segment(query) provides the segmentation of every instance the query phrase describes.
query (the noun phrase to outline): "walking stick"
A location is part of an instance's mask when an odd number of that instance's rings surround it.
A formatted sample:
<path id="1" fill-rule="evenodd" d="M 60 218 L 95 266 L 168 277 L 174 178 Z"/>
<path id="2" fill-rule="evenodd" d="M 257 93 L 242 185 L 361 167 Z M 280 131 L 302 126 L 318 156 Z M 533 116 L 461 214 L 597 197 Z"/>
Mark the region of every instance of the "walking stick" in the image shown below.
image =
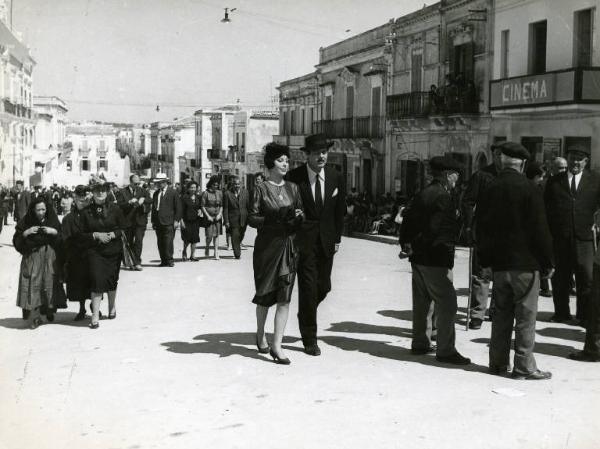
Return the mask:
<path id="1" fill-rule="evenodd" d="M 468 270 L 468 290 L 467 313 L 467 318 L 465 326 L 465 330 L 467 331 L 469 330 L 469 326 L 471 311 L 470 309 L 471 305 L 472 281 L 472 267 L 473 247 L 471 244 L 469 247 Z"/>

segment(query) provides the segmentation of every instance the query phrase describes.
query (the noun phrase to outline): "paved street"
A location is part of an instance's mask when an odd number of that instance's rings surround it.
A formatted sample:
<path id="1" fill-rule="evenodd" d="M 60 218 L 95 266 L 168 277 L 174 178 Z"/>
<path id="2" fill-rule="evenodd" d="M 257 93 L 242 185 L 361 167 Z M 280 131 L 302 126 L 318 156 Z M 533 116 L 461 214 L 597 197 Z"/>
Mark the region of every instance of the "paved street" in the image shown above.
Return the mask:
<path id="1" fill-rule="evenodd" d="M 550 323 L 551 299 L 541 299 L 536 352 L 539 368 L 554 372 L 552 380 L 539 382 L 515 381 L 486 374 L 490 322 L 477 331 L 464 331 L 467 277 L 466 252 L 458 252 L 455 274 L 460 310 L 457 323 L 457 347 L 475 363 L 465 369 L 442 366 L 431 356 L 414 356 L 409 353 L 411 327 L 410 266 L 397 258 L 398 246 L 346 238 L 335 263 L 332 293 L 320 308 L 321 358 L 309 357 L 302 352 L 296 316 L 297 297 L 294 293 L 286 347 L 292 366 L 279 366 L 257 352 L 254 343 L 253 283 L 250 246 L 238 262 L 226 251 L 222 260 L 179 263 L 173 268 L 158 268 L 154 232 L 147 232 L 144 251 L 145 269 L 142 273 L 122 271 L 117 303 L 118 317 L 113 321 L 103 320 L 98 331 L 72 321 L 78 307 L 73 306 L 57 315 L 56 322 L 33 331 L 26 328 L 15 302 L 20 257 L 9 243 L 15 227 L 7 226 L 0 237 L 0 345 L 0 447 L 4 449 L 119 448 L 384 448 L 572 448 L 591 449 L 600 447 L 597 424 L 600 407 L 600 365 L 569 362 L 566 354 L 583 346 L 583 329 Z M 180 256 L 181 242 L 177 233 L 176 256 Z M 251 243 L 255 232 L 250 232 L 245 243 Z"/>

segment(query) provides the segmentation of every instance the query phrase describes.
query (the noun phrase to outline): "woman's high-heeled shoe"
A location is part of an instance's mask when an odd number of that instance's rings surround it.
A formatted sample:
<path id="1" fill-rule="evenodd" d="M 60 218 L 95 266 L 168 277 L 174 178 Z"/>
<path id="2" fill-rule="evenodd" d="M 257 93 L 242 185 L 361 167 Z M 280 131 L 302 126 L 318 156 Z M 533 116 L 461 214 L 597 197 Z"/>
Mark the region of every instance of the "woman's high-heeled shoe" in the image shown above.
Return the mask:
<path id="1" fill-rule="evenodd" d="M 268 345 L 265 347 L 260 347 L 258 337 L 256 339 L 256 345 L 259 353 L 264 354 L 265 354 L 269 353 L 271 349 L 269 345 Z"/>
<path id="2" fill-rule="evenodd" d="M 291 364 L 291 362 L 289 358 L 282 358 L 276 355 L 272 348 L 269 351 L 270 354 L 276 364 L 289 365 Z"/>

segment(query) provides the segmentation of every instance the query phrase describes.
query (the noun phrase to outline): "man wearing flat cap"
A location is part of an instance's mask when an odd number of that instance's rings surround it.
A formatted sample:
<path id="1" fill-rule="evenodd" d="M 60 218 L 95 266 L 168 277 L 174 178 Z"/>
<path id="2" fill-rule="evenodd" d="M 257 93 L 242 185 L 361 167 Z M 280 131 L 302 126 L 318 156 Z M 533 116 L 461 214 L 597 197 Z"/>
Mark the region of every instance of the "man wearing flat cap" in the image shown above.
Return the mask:
<path id="1" fill-rule="evenodd" d="M 173 243 L 175 232 L 175 225 L 181 218 L 181 206 L 179 197 L 174 189 L 169 186 L 169 181 L 165 174 L 158 174 L 154 181 L 158 187 L 153 196 L 151 219 L 152 224 L 157 236 L 157 244 L 161 261 L 160 267 L 174 267 L 173 251 L 174 253 Z"/>
<path id="2" fill-rule="evenodd" d="M 299 308 L 298 315 L 300 331 L 306 354 L 317 356 L 321 354 L 317 341 L 317 308 L 331 289 L 331 277 L 334 255 L 339 249 L 346 207 L 345 202 L 345 181 L 342 175 L 334 168 L 326 166 L 329 148 L 334 144 L 321 134 L 306 136 L 304 149 L 307 159 L 307 163 L 289 172 L 285 178 L 298 185 L 304 207 L 305 219 L 301 229 L 296 236 L 300 254 L 298 270 L 299 300 Z"/>
<path id="3" fill-rule="evenodd" d="M 591 293 L 594 250 L 593 234 L 594 216 L 600 207 L 600 176 L 586 169 L 590 154 L 589 149 L 579 146 L 567 148 L 567 158 L 568 170 L 554 176 L 547 182 L 544 195 L 549 224 L 553 239 L 556 264 L 556 272 L 553 278 L 553 295 L 555 311 L 551 321 L 558 322 L 571 322 L 569 299 L 572 274 L 575 273 L 575 280 L 577 296 L 576 307 L 576 316 L 579 325 L 585 325 L 587 303 Z"/>
<path id="4" fill-rule="evenodd" d="M 457 298 L 453 283 L 453 273 L 455 246 L 459 230 L 458 215 L 452 199 L 451 192 L 459 178 L 460 164 L 448 157 L 436 156 L 429 161 L 433 181 L 416 195 L 404 218 L 401 229 L 400 241 L 403 251 L 408 254 L 412 269 L 413 328 L 411 350 L 413 354 L 420 355 L 435 352 L 437 361 L 457 365 L 468 365 L 471 359 L 462 356 L 455 348 L 455 327 L 454 322 L 457 310 Z M 433 309 L 432 304 L 435 303 L 435 316 L 437 331 L 437 348 L 431 344 L 432 318 Z"/>
<path id="5" fill-rule="evenodd" d="M 484 276 L 493 279 L 494 314 L 492 318 L 492 331 L 489 349 L 489 373 L 496 375 L 507 375 L 510 363 L 510 354 L 513 326 L 515 331 L 513 378 L 533 380 L 550 379 L 551 373 L 538 370 L 533 354 L 540 279 L 551 277 L 554 270 L 551 237 L 547 222 L 542 194 L 538 186 L 524 176 L 523 170 L 530 153 L 521 145 L 513 142 L 506 142 L 501 145 L 501 171 L 483 195 L 476 213 L 478 253 Z"/>

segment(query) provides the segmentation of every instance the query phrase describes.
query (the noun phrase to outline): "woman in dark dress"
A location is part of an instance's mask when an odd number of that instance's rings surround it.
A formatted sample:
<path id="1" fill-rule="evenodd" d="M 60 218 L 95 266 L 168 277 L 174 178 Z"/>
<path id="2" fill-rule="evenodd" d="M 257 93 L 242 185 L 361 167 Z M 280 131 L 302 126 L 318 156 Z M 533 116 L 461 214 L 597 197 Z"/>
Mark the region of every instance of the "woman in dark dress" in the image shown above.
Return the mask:
<path id="1" fill-rule="evenodd" d="M 22 256 L 19 274 L 19 281 L 17 299 L 17 306 L 22 307 L 24 319 L 30 318 L 30 328 L 35 329 L 41 324 L 41 314 L 45 314 L 49 322 L 54 321 L 54 314 L 58 308 L 66 308 L 66 300 L 60 279 L 61 274 L 60 249 L 62 244 L 60 223 L 51 205 L 47 203 L 42 195 L 31 201 L 28 212 L 17 224 L 13 240 L 14 247 Z"/>
<path id="2" fill-rule="evenodd" d="M 62 230 L 64 243 L 65 263 L 65 275 L 67 291 L 67 297 L 70 301 L 79 302 L 79 311 L 75 318 L 75 321 L 80 321 L 86 318 L 85 303 L 86 299 L 90 299 L 91 297 L 87 251 L 95 242 L 92 236 L 83 234 L 82 227 L 82 218 L 83 210 L 90 204 L 89 192 L 89 188 L 82 185 L 76 187 L 74 194 L 74 204 L 70 212 L 65 215 L 62 222 Z"/>
<path id="3" fill-rule="evenodd" d="M 97 329 L 99 325 L 99 310 L 103 293 L 107 293 L 109 310 L 108 319 L 116 319 L 116 311 L 115 304 L 120 267 L 122 258 L 123 248 L 121 237 L 127 225 L 121 209 L 115 203 L 107 201 L 108 185 L 99 183 L 92 186 L 93 198 L 92 203 L 82 213 L 82 228 L 84 237 L 95 239 L 93 246 L 87 250 L 92 307 L 91 329 Z"/>
<path id="4" fill-rule="evenodd" d="M 205 218 L 205 233 L 206 239 L 205 256 L 208 257 L 211 243 L 214 241 L 214 256 L 215 260 L 219 260 L 219 237 L 222 232 L 222 225 L 223 199 L 222 192 L 218 190 L 219 182 L 218 176 L 212 176 L 207 185 L 207 190 L 202 194 L 201 201 L 202 211 Z"/>
<path id="5" fill-rule="evenodd" d="M 270 142 L 266 147 L 264 162 L 269 171 L 268 180 L 257 186 L 255 192 L 249 215 L 249 224 L 258 230 L 254 248 L 253 263 L 256 292 L 252 302 L 256 304 L 257 329 L 256 342 L 259 352 L 270 353 L 276 363 L 291 364 L 290 360 L 283 354 L 281 345 L 289 312 L 289 306 L 295 280 L 298 254 L 295 244 L 295 233 L 303 218 L 302 204 L 298 186 L 283 179 L 288 170 L 289 147 Z M 271 348 L 269 347 L 264 330 L 269 307 L 276 304 L 274 326 L 274 335 Z"/>
<path id="6" fill-rule="evenodd" d="M 180 223 L 181 227 L 181 237 L 184 244 L 182 252 L 182 261 L 187 260 L 187 246 L 190 245 L 190 261 L 195 261 L 199 260 L 195 256 L 196 245 L 200 240 L 199 231 L 202 214 L 200 197 L 197 193 L 198 185 L 194 180 L 187 185 L 187 193 L 182 196 L 182 218 Z"/>

